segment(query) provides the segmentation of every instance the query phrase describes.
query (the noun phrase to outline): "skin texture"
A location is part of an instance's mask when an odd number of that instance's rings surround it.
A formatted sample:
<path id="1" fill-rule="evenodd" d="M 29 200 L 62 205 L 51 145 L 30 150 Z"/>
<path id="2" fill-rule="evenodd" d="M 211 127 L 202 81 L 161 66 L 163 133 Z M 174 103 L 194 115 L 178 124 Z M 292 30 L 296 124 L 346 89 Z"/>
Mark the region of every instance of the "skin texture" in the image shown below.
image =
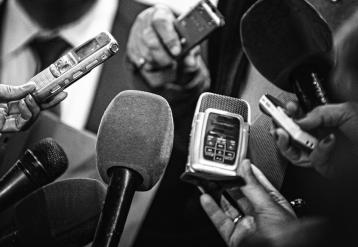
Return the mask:
<path id="1" fill-rule="evenodd" d="M 316 148 L 311 152 L 307 152 L 291 145 L 289 136 L 287 132 L 281 128 L 273 128 L 271 132 L 282 155 L 288 159 L 294 165 L 302 167 L 311 167 L 315 169 L 322 175 L 326 177 L 333 177 L 344 171 L 343 163 L 347 166 L 358 159 L 358 133 L 357 129 L 358 123 L 358 104 L 354 102 L 348 102 L 346 103 L 325 105 L 316 108 L 305 116 L 297 119 L 296 122 L 303 130 L 319 133 L 323 133 Z M 296 103 L 290 102 L 287 107 L 289 115 L 296 117 L 297 107 Z"/>
<path id="2" fill-rule="evenodd" d="M 259 169 L 252 165 L 249 160 L 244 160 L 240 165 L 239 170 L 239 174 L 243 177 L 246 182 L 245 186 L 241 187 L 241 191 L 244 196 L 236 201 L 245 215 L 235 223 L 233 217 L 235 209 L 227 205 L 221 209 L 209 195 L 203 194 L 200 199 L 201 204 L 203 208 L 228 246 L 233 247 L 240 246 L 241 242 L 255 233 L 258 233 L 268 237 L 278 232 L 289 223 L 296 221 L 296 217 L 290 205 L 285 199 L 266 178 Z"/>
<path id="3" fill-rule="evenodd" d="M 180 53 L 182 49 L 179 36 L 175 29 L 174 25 L 175 15 L 169 8 L 163 5 L 157 5 L 141 12 L 137 17 L 131 29 L 127 46 L 127 54 L 129 59 L 140 72 L 149 85 L 153 88 L 176 84 L 185 85 L 189 88 L 195 87 L 199 84 L 203 84 L 203 87 L 208 87 L 210 81 L 207 69 L 200 55 L 200 47 L 193 48 L 190 53 L 180 59 L 176 58 Z"/>
<path id="4" fill-rule="evenodd" d="M 18 86 L 0 85 L 0 133 L 13 132 L 17 132 L 25 129 L 31 125 L 35 121 L 39 114 L 42 109 L 46 109 L 52 107 L 56 105 L 65 98 L 66 98 L 67 94 L 62 92 L 52 99 L 51 101 L 41 105 L 38 104 L 30 94 L 32 92 L 36 89 L 35 83 L 31 82 Z"/>
<path id="5" fill-rule="evenodd" d="M 53 29 L 70 23 L 77 20 L 87 12 L 94 4 L 98 0 L 35 0 L 31 1 L 25 0 L 17 0 L 25 10 L 38 24 L 44 28 L 49 29 Z"/>

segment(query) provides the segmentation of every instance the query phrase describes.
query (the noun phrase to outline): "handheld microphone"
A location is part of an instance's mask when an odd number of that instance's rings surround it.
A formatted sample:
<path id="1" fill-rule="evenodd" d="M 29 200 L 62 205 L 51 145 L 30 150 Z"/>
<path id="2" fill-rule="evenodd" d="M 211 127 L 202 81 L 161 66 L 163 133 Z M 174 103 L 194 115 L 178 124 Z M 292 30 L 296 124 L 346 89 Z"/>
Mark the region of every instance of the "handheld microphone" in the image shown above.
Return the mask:
<path id="1" fill-rule="evenodd" d="M 151 189 L 158 181 L 163 174 L 170 157 L 173 141 L 173 120 L 171 110 L 167 101 L 160 96 L 145 92 L 135 91 L 130 90 L 122 92 L 115 97 L 107 108 L 103 116 L 100 124 L 97 142 L 97 166 L 102 179 L 109 184 L 105 202 L 99 222 L 97 226 L 93 247 L 117 247 L 123 230 L 130 206 L 135 190 L 145 191 Z"/>
<path id="2" fill-rule="evenodd" d="M 1 233 L 0 246 L 6 247 L 39 246 L 43 247 L 48 246 L 58 247 L 71 246 L 83 246 L 89 243 L 93 240 L 94 232 L 105 196 L 105 186 L 97 180 L 91 179 L 68 179 L 53 183 L 39 189 L 28 196 L 20 202 L 15 209 L 15 214 L 13 218 L 14 225 L 11 230 L 6 233 Z"/>
<path id="3" fill-rule="evenodd" d="M 46 138 L 37 143 L 32 147 L 26 150 L 24 154 L 0 180 L 0 212 L 11 206 L 30 193 L 43 186 L 53 181 L 65 172 L 68 166 L 67 156 L 61 147 L 51 138 Z"/>
<path id="4" fill-rule="evenodd" d="M 304 0 L 262 0 L 255 3 L 244 15 L 241 22 L 241 37 L 244 51 L 251 62 L 263 76 L 280 88 L 287 91 L 295 92 L 304 110 L 309 111 L 319 105 L 326 104 L 331 100 L 329 80 L 332 64 L 332 60 L 330 54 L 333 44 L 331 31 L 328 25 L 313 7 Z"/>

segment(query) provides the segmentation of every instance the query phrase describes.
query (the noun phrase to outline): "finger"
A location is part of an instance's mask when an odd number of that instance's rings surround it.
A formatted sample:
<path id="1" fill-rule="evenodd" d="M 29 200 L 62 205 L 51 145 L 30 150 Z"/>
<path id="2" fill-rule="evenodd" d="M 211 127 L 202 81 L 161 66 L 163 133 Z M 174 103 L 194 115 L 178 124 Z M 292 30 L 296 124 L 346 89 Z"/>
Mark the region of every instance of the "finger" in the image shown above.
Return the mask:
<path id="1" fill-rule="evenodd" d="M 290 145 L 290 137 L 288 133 L 284 130 L 281 128 L 279 128 L 274 131 L 274 135 L 276 138 L 276 142 L 278 147 L 282 154 L 283 155 L 289 160 L 292 162 L 294 161 L 298 161 L 300 158 L 301 153 L 300 150 Z"/>
<path id="2" fill-rule="evenodd" d="M 256 225 L 253 217 L 251 216 L 245 216 L 237 223 L 229 243 L 228 246 L 239 246 L 240 243 L 247 237 L 256 231 Z"/>
<path id="3" fill-rule="evenodd" d="M 32 114 L 32 119 L 36 118 L 39 114 L 41 110 L 40 107 L 35 100 L 31 95 L 28 95 L 27 97 L 26 95 L 25 102 Z"/>
<path id="4" fill-rule="evenodd" d="M 271 208 L 276 206 L 273 200 L 269 194 L 266 191 L 262 185 L 257 179 L 253 173 L 252 170 L 251 165 L 249 160 L 245 160 L 240 164 L 239 171 L 239 175 L 240 175 L 245 179 L 246 183 L 246 185 L 241 187 L 242 192 L 251 204 L 255 211 L 259 211 L 263 210 L 267 208 Z"/>
<path id="5" fill-rule="evenodd" d="M 245 215 L 253 215 L 254 211 L 254 210 L 251 204 L 247 198 L 243 197 L 241 198 L 236 200 L 240 208 L 244 214 Z"/>
<path id="6" fill-rule="evenodd" d="M 240 216 L 240 214 L 231 204 L 223 195 L 220 200 L 220 204 L 222 209 L 226 215 L 232 219 L 234 219 Z"/>
<path id="7" fill-rule="evenodd" d="M 30 82 L 20 86 L 13 86 L 1 84 L 0 87 L 0 102 L 6 103 L 7 102 L 14 100 L 18 100 L 22 98 L 36 89 L 36 85 L 34 82 Z"/>
<path id="8" fill-rule="evenodd" d="M 68 93 L 64 91 L 63 91 L 58 94 L 52 99 L 51 100 L 50 102 L 42 103 L 41 106 L 42 109 L 46 109 L 51 108 L 55 106 L 65 99 L 67 97 Z"/>
<path id="9" fill-rule="evenodd" d="M 197 48 L 193 50 L 190 51 L 187 56 L 184 57 L 183 64 L 184 68 L 183 66 L 185 72 L 194 72 L 198 70 L 199 69 L 200 53 L 200 49 L 198 45 Z M 199 54 L 198 52 L 199 49 Z"/>
<path id="10" fill-rule="evenodd" d="M 164 6 L 158 6 L 156 10 L 153 14 L 153 20 L 152 24 L 153 28 L 158 35 L 163 44 L 164 44 L 173 56 L 178 56 L 181 52 L 181 46 L 180 39 L 175 29 L 174 25 L 175 17 L 171 10 L 168 8 Z"/>
<path id="11" fill-rule="evenodd" d="M 308 130 L 316 128 L 321 126 L 326 127 L 337 127 L 342 125 L 352 118 L 352 114 L 357 113 L 353 106 L 353 104 L 347 103 L 342 104 L 331 104 L 317 107 L 303 118 L 297 121 L 297 125 L 298 123 L 302 129 Z"/>
<path id="12" fill-rule="evenodd" d="M 146 29 L 145 30 L 141 38 L 144 45 L 140 49 L 141 54 L 144 54 L 142 55 L 147 61 L 148 59 L 146 66 L 145 64 L 144 69 L 149 70 L 153 69 L 154 66 L 154 68 L 158 68 L 172 66 L 174 62 L 173 58 L 168 54 L 163 46 L 154 30 L 150 27 Z"/>
<path id="13" fill-rule="evenodd" d="M 9 112 L 16 112 L 16 113 L 8 115 L 6 119 L 5 123 L 3 127 L 3 132 L 17 132 L 23 129 L 24 127 L 31 118 L 32 117 L 32 113 L 31 112 L 27 106 L 24 99 L 20 100 L 12 103 L 10 109 L 9 107 Z"/>
<path id="14" fill-rule="evenodd" d="M 5 109 L 1 108 L 0 109 L 0 130 L 1 130 L 0 132 L 3 132 L 3 128 L 6 120 L 7 112 Z"/>
<path id="15" fill-rule="evenodd" d="M 290 101 L 286 104 L 286 111 L 288 116 L 292 117 L 296 116 L 297 113 L 299 108 L 298 109 L 298 104 L 296 102 Z"/>
<path id="16" fill-rule="evenodd" d="M 315 149 L 312 151 L 310 156 L 312 161 L 311 164 L 320 174 L 326 176 L 330 176 L 330 170 L 331 168 L 327 162 L 329 159 L 334 149 L 336 140 L 334 134 L 331 134 L 319 142 Z"/>
<path id="17" fill-rule="evenodd" d="M 295 214 L 290 204 L 270 182 L 266 177 L 255 165 L 251 165 L 252 167 L 253 174 L 255 175 L 257 179 L 262 185 L 265 189 L 271 196 L 274 200 L 275 201 L 286 209 L 294 215 Z"/>
<path id="18" fill-rule="evenodd" d="M 226 215 L 215 202 L 208 194 L 205 194 L 201 195 L 200 200 L 202 206 L 204 210 L 220 234 L 227 243 L 230 239 L 230 237 L 233 232 L 235 225 L 231 218 Z"/>

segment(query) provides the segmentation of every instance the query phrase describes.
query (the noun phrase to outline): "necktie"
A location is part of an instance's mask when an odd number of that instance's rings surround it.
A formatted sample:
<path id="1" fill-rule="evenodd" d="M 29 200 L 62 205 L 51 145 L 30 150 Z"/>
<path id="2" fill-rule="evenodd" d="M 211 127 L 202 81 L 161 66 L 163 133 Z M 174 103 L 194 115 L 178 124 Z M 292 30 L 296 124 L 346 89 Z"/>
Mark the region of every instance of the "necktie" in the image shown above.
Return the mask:
<path id="1" fill-rule="evenodd" d="M 29 45 L 34 55 L 37 60 L 37 66 L 36 73 L 37 73 L 48 67 L 51 63 L 55 62 L 58 58 L 71 48 L 71 45 L 60 37 L 56 36 L 51 38 L 43 37 L 36 37 L 30 41 Z M 60 116 L 60 105 L 59 105 L 49 110 L 58 116 Z"/>

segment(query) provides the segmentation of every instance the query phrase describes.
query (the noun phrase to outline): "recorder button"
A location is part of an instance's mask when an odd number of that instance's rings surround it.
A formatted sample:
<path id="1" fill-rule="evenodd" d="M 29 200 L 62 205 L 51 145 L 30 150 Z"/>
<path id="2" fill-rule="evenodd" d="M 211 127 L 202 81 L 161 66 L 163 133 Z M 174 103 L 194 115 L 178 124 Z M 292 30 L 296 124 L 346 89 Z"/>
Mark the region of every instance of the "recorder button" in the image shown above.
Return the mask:
<path id="1" fill-rule="evenodd" d="M 205 154 L 208 155 L 214 155 L 215 152 L 214 149 L 209 147 L 205 147 Z"/>
<path id="2" fill-rule="evenodd" d="M 234 159 L 235 155 L 235 153 L 233 152 L 225 152 L 225 159 L 231 160 Z"/>
<path id="3" fill-rule="evenodd" d="M 87 68 L 85 69 L 89 70 L 96 66 L 98 64 L 98 60 L 95 60 L 93 61 L 85 67 Z"/>
<path id="4" fill-rule="evenodd" d="M 207 140 L 206 143 L 207 146 L 215 147 L 215 142 L 212 140 Z"/>
<path id="5" fill-rule="evenodd" d="M 50 91 L 51 94 L 55 94 L 57 91 L 61 90 L 61 87 L 58 85 Z"/>
<path id="6" fill-rule="evenodd" d="M 73 74 L 73 79 L 77 79 L 78 78 L 82 75 L 83 75 L 83 72 L 81 71 L 79 71 Z"/>
<path id="7" fill-rule="evenodd" d="M 216 148 L 219 149 L 223 149 L 221 150 L 225 149 L 225 145 L 223 144 L 217 143 Z"/>
<path id="8" fill-rule="evenodd" d="M 222 150 L 216 150 L 216 154 L 222 156 L 224 156 L 224 151 Z"/>
<path id="9" fill-rule="evenodd" d="M 227 150 L 235 151 L 236 149 L 236 145 L 229 144 L 227 147 Z"/>
<path id="10" fill-rule="evenodd" d="M 223 156 L 217 156 L 219 155 L 215 156 L 214 160 L 217 161 L 223 162 L 224 160 Z"/>

